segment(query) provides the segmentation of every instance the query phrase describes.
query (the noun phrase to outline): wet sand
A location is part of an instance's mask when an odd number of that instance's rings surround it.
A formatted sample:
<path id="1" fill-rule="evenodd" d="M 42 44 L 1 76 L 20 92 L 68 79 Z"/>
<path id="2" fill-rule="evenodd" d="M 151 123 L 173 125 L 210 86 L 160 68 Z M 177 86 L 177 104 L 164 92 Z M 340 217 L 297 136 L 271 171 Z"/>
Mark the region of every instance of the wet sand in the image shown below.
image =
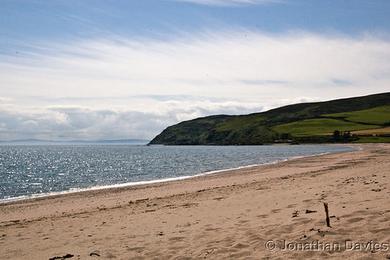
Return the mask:
<path id="1" fill-rule="evenodd" d="M 47 259 L 64 256 L 68 259 L 248 259 L 324 258 L 331 257 L 354 259 L 390 259 L 390 145 L 382 144 L 360 145 L 364 150 L 297 159 L 281 163 L 237 170 L 179 181 L 140 186 L 90 191 L 22 201 L 0 205 L 0 259 Z M 329 203 L 331 227 L 326 227 L 323 202 Z"/>

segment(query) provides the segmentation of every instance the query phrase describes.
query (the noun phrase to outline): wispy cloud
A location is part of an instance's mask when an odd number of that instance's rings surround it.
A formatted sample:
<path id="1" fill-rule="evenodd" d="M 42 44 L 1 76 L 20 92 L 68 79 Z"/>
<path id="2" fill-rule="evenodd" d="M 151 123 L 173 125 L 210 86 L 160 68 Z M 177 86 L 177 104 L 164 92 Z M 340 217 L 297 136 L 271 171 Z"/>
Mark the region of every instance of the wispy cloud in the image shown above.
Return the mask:
<path id="1" fill-rule="evenodd" d="M 173 1 L 181 2 L 185 2 L 203 5 L 218 6 L 236 6 L 249 5 L 262 4 L 281 3 L 285 1 L 281 0 L 175 0 Z"/>
<path id="2" fill-rule="evenodd" d="M 244 30 L 233 30 L 219 33 L 207 32 L 189 35 L 185 34 L 171 40 L 139 39 L 111 37 L 60 43 L 41 43 L 13 55 L 0 55 L 0 139 L 29 135 L 42 138 L 46 135 L 50 137 L 97 138 L 150 138 L 170 124 L 199 116 L 224 113 L 243 114 L 303 100 L 320 100 L 389 91 L 390 81 L 390 44 L 388 40 L 372 36 L 353 37 L 313 34 L 301 32 L 276 35 Z"/>

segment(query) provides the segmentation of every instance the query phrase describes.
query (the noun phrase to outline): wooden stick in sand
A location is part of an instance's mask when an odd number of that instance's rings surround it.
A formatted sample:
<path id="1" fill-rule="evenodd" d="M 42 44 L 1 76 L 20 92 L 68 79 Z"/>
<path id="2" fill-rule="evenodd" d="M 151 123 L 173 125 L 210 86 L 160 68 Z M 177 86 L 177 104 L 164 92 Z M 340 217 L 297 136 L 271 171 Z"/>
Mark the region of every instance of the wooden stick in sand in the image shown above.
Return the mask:
<path id="1" fill-rule="evenodd" d="M 327 227 L 331 227 L 330 224 L 329 212 L 328 207 L 328 203 L 325 203 L 324 201 L 324 205 L 326 216 L 326 221 Z"/>

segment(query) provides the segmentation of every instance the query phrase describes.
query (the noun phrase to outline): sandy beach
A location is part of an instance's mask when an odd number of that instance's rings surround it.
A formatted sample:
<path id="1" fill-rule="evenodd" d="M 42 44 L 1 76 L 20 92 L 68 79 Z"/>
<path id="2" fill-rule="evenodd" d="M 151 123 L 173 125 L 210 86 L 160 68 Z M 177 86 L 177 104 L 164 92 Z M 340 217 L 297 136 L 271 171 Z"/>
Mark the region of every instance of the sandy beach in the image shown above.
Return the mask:
<path id="1" fill-rule="evenodd" d="M 0 259 L 212 259 L 290 259 L 332 257 L 354 259 L 390 259 L 390 145 L 382 144 L 357 145 L 361 150 L 296 159 L 276 164 L 243 169 L 178 181 L 140 186 L 90 191 L 22 201 L 0 205 Z M 324 202 L 328 203 L 331 227 L 326 226 L 325 219 Z"/>

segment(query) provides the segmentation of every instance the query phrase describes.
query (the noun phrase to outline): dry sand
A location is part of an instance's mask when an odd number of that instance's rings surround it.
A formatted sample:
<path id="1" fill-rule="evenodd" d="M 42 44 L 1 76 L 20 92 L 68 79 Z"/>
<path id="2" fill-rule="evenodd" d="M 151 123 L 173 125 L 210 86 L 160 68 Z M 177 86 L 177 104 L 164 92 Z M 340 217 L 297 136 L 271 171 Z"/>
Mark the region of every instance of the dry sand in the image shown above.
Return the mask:
<path id="1" fill-rule="evenodd" d="M 325 258 L 329 256 L 356 259 L 390 259 L 390 144 L 362 145 L 363 150 L 352 152 L 297 159 L 273 165 L 257 167 L 179 181 L 144 186 L 92 191 L 0 205 L 0 259 L 47 259 L 57 256 L 74 256 L 68 259 L 189 259 L 193 258 L 228 259 L 279 259 Z M 331 227 L 326 227 L 323 202 L 328 202 L 331 218 Z M 264 247 L 268 240 L 276 240 L 276 250 L 270 250 Z M 290 243 L 288 249 L 282 250 L 282 241 Z M 346 250 L 343 244 L 349 239 Z M 356 250 L 349 250 L 353 244 Z M 369 250 L 363 247 L 368 243 Z M 272 241 L 267 244 L 272 247 Z"/>

